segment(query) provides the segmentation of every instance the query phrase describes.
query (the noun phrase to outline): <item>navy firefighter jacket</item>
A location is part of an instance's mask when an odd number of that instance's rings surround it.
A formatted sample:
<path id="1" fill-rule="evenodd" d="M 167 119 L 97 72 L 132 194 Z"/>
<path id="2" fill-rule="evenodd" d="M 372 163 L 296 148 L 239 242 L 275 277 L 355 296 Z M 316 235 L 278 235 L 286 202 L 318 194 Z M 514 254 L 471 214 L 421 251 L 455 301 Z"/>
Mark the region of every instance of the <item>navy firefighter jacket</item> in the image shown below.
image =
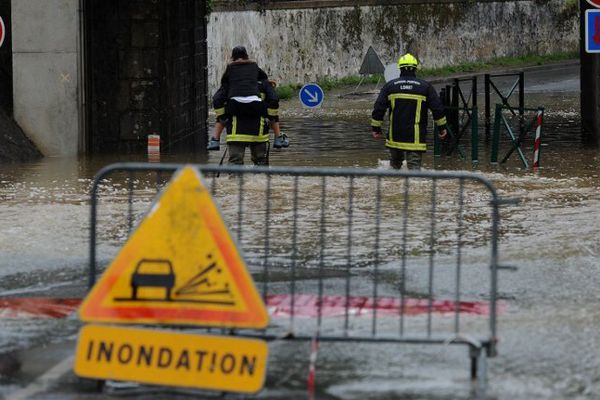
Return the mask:
<path id="1" fill-rule="evenodd" d="M 254 83 L 257 85 L 261 101 L 256 101 L 248 103 L 241 103 L 227 98 L 227 90 L 222 85 L 213 97 L 213 104 L 215 111 L 218 120 L 226 124 L 227 130 L 227 142 L 267 142 L 269 139 L 269 126 L 268 121 L 276 122 L 280 120 L 278 114 L 279 106 L 279 98 L 274 88 L 268 80 L 265 80 Z"/>
<path id="2" fill-rule="evenodd" d="M 386 111 L 389 111 L 389 128 L 386 138 L 386 147 L 412 151 L 426 151 L 427 112 L 429 108 L 432 112 L 435 125 L 443 129 L 446 124 L 444 107 L 435 90 L 431 84 L 424 80 L 403 74 L 398 78 L 389 82 L 382 88 L 374 105 L 372 115 L 371 126 L 374 131 L 380 131 Z"/>

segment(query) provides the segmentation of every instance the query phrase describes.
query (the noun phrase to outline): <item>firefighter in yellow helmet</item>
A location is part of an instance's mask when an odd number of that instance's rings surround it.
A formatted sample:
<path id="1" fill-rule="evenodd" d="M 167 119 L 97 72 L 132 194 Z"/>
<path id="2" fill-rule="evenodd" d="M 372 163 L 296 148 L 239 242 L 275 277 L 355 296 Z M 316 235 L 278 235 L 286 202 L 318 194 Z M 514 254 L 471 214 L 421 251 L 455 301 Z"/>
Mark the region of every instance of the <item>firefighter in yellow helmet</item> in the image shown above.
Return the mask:
<path id="1" fill-rule="evenodd" d="M 399 58 L 398 65 L 400 72 L 400 77 L 392 80 L 385 84 L 381 90 L 373 108 L 371 124 L 373 137 L 377 139 L 382 137 L 382 127 L 385 114 L 388 112 L 389 129 L 386 135 L 385 145 L 390 150 L 390 164 L 393 169 L 400 169 L 405 159 L 409 169 L 420 169 L 423 154 L 426 150 L 427 110 L 431 110 L 435 124 L 439 129 L 439 137 L 443 140 L 447 135 L 445 109 L 432 85 L 426 81 L 416 77 L 416 70 L 419 62 L 412 54 L 408 53 Z"/>

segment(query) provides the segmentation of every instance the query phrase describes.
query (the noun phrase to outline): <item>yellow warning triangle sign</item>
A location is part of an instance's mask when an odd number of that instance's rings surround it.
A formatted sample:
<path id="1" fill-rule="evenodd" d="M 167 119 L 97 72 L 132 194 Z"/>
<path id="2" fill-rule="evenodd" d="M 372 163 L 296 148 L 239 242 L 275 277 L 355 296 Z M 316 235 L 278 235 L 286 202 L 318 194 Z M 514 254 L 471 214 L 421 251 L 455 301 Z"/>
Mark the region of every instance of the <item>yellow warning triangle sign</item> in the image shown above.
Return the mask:
<path id="1" fill-rule="evenodd" d="M 85 321 L 128 323 L 187 324 L 233 328 L 265 328 L 268 324 L 268 314 L 243 260 L 232 239 L 210 194 L 196 169 L 188 166 L 179 171 L 172 179 L 150 211 L 83 302 L 80 309 L 80 318 Z"/>

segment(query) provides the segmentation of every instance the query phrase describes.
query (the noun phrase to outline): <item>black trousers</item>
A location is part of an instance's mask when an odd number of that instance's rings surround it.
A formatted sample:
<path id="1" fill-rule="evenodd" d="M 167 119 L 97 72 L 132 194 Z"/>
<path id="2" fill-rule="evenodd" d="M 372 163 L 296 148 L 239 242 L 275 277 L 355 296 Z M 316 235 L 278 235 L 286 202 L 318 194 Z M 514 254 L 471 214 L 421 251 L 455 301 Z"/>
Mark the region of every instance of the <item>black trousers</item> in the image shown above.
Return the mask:
<path id="1" fill-rule="evenodd" d="M 406 159 L 408 168 L 410 170 L 420 170 L 422 161 L 422 156 L 424 152 L 420 151 L 409 151 L 398 149 L 393 148 L 389 148 L 390 152 L 390 164 L 392 168 L 396 169 L 400 169 L 404 160 Z"/>
<path id="2" fill-rule="evenodd" d="M 268 165 L 268 161 L 267 150 L 268 142 L 259 143 L 247 142 L 228 142 L 229 160 L 229 164 L 238 165 L 243 165 L 246 146 L 250 148 L 251 158 L 255 166 L 256 165 Z"/>

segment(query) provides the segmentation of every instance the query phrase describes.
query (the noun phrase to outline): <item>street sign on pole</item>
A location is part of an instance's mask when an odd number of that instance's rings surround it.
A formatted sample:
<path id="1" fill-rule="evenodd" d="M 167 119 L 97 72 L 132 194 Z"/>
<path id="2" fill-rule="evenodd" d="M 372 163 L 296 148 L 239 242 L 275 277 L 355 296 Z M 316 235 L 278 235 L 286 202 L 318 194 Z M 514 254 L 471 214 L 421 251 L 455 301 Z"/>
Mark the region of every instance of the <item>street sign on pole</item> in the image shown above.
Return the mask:
<path id="1" fill-rule="evenodd" d="M 320 86 L 316 84 L 312 83 L 308 83 L 303 86 L 300 90 L 299 94 L 299 98 L 303 106 L 310 108 L 316 108 L 320 107 L 324 99 L 324 93 Z"/>
<path id="2" fill-rule="evenodd" d="M 600 53 L 600 9 L 589 9 L 585 11 L 585 51 L 588 53 Z"/>
<path id="3" fill-rule="evenodd" d="M 587 2 L 591 5 L 595 7 L 600 8 L 600 0 L 587 0 Z"/>
<path id="4" fill-rule="evenodd" d="M 376 74 L 380 74 L 384 72 L 384 68 L 383 64 L 375 51 L 372 46 L 370 46 L 359 70 L 359 74 L 364 75 Z"/>

